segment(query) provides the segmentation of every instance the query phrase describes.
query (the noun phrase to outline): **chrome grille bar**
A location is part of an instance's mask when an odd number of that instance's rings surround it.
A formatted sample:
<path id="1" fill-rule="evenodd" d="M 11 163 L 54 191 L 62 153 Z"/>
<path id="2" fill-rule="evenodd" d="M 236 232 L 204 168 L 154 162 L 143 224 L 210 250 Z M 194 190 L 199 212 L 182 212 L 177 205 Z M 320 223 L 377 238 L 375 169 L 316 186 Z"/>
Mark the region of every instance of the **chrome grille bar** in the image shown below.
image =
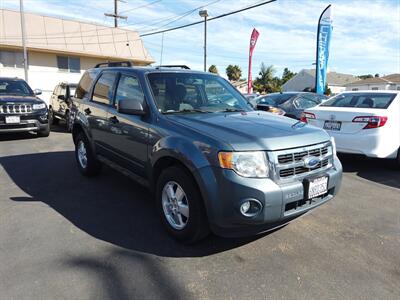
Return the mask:
<path id="1" fill-rule="evenodd" d="M 2 104 L 4 105 L 0 105 L 0 114 L 12 114 L 27 113 L 31 113 L 32 111 L 32 105 L 30 104 Z"/>

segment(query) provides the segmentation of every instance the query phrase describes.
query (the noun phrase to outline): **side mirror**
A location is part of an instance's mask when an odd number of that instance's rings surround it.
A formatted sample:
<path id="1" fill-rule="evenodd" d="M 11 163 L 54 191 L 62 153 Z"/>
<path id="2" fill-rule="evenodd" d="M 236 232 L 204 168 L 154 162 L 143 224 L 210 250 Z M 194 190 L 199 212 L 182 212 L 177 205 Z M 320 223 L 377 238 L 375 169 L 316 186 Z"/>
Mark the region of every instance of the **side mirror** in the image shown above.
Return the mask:
<path id="1" fill-rule="evenodd" d="M 38 89 L 36 89 L 33 91 L 35 95 L 41 95 L 42 94 L 42 90 Z"/>
<path id="2" fill-rule="evenodd" d="M 60 100 L 66 101 L 65 100 L 65 96 L 63 95 L 58 95 L 57 99 L 58 98 Z"/>
<path id="3" fill-rule="evenodd" d="M 120 100 L 117 105 L 117 110 L 120 114 L 121 113 L 132 115 L 143 115 L 146 113 L 141 102 L 137 100 L 123 99 L 124 100 Z"/>
<path id="4" fill-rule="evenodd" d="M 264 111 L 268 111 L 270 110 L 270 106 L 266 104 L 257 104 L 256 109 L 259 110 Z"/>

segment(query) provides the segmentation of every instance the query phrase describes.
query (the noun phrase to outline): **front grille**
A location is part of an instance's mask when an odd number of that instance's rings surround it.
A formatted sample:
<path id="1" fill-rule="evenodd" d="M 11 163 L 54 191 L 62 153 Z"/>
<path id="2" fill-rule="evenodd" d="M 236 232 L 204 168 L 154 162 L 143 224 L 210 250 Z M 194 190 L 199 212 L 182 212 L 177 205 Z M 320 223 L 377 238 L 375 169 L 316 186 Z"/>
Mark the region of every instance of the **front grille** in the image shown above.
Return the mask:
<path id="1" fill-rule="evenodd" d="M 286 164 L 300 161 L 306 156 L 314 156 L 319 157 L 327 154 L 328 152 L 328 146 L 326 146 L 319 148 L 311 149 L 307 151 L 295 152 L 287 154 L 278 155 L 278 162 L 281 164 Z"/>
<path id="2" fill-rule="evenodd" d="M 270 153 L 270 157 L 275 167 L 276 175 L 278 180 L 287 180 L 293 177 L 300 176 L 305 176 L 311 173 L 315 173 L 321 170 L 329 168 L 332 164 L 333 158 L 332 148 L 329 142 L 320 144 L 286 150 L 274 151 Z M 310 156 L 314 156 L 320 158 L 321 160 L 315 167 L 311 168 L 306 167 L 303 158 L 307 157 Z"/>
<path id="3" fill-rule="evenodd" d="M 0 114 L 12 114 L 31 113 L 32 111 L 32 105 L 30 104 L 2 104 L 4 105 L 0 105 Z"/>
<path id="4" fill-rule="evenodd" d="M 296 167 L 280 170 L 280 177 L 283 178 L 285 177 L 297 175 L 313 171 L 323 167 L 326 167 L 329 163 L 329 159 L 325 159 L 322 161 L 313 168 L 307 168 L 303 166 Z"/>

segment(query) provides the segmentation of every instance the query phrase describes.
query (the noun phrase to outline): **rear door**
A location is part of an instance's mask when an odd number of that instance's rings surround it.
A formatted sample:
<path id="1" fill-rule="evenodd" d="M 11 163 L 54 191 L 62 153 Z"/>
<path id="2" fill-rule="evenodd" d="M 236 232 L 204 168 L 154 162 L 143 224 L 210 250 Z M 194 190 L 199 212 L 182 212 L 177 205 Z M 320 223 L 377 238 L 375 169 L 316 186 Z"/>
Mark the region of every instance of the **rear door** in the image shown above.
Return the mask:
<path id="1" fill-rule="evenodd" d="M 315 119 L 309 118 L 308 122 L 312 125 L 322 128 L 334 134 L 352 134 L 360 132 L 366 126 L 366 122 L 354 122 L 357 120 L 361 120 L 360 117 L 368 117 L 375 116 L 388 117 L 388 108 L 395 96 L 393 93 L 345 93 L 334 97 L 317 107 L 306 110 L 306 111 L 315 114 Z"/>
<path id="2" fill-rule="evenodd" d="M 146 116 L 122 114 L 118 112 L 117 108 L 119 100 L 133 100 L 142 102 L 142 106 L 146 108 L 145 98 L 141 84 L 137 76 L 131 72 L 127 73 L 121 73 L 116 88 L 114 105 L 110 107 L 108 115 L 109 125 L 106 141 L 113 155 L 113 160 L 118 162 L 124 166 L 142 177 L 146 177 L 145 168 L 145 164 L 147 160 L 148 132 L 149 128 Z"/>

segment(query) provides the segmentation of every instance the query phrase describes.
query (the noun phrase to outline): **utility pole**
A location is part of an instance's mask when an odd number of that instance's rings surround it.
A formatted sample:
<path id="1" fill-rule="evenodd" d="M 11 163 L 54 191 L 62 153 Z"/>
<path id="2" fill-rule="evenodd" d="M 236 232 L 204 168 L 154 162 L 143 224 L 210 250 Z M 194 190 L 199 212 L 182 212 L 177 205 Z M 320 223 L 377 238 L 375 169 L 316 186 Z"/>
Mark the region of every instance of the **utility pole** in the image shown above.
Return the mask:
<path id="1" fill-rule="evenodd" d="M 26 41 L 25 28 L 24 9 L 23 4 L 23 0 L 20 0 L 20 11 L 21 27 L 22 45 L 23 49 L 24 65 L 24 78 L 27 83 L 28 81 L 28 61 L 27 56 Z"/>
<path id="2" fill-rule="evenodd" d="M 204 17 L 204 72 L 208 71 L 207 70 L 207 20 L 208 14 L 207 10 L 200 10 L 199 13 L 200 17 Z"/>
<path id="3" fill-rule="evenodd" d="M 122 0 L 114 0 L 114 13 L 104 13 L 105 16 L 109 17 L 113 17 L 114 19 L 114 27 L 117 28 L 118 26 L 118 19 L 122 19 L 126 20 L 127 18 L 127 16 L 123 16 L 118 14 L 118 1 L 122 2 L 126 2 Z"/>

